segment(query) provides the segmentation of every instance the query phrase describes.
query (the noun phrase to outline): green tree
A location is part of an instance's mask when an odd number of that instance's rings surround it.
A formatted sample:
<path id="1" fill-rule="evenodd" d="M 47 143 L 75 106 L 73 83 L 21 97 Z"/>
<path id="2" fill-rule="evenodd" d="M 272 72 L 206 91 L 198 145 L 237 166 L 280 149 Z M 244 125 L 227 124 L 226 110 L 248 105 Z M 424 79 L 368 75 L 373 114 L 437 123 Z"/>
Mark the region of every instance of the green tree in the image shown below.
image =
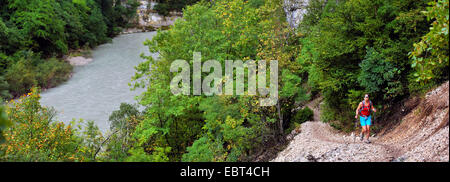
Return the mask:
<path id="1" fill-rule="evenodd" d="M 142 120 L 142 113 L 139 112 L 136 105 L 133 105 L 125 103 L 121 103 L 119 110 L 113 111 L 109 118 L 112 133 L 110 135 L 105 141 L 107 140 L 105 156 L 104 159 L 111 161 L 124 161 L 129 155 L 129 151 L 136 141 L 132 137 L 136 127 Z"/>
<path id="2" fill-rule="evenodd" d="M 431 1 L 426 11 L 423 11 L 429 21 L 432 21 L 430 31 L 426 35 L 421 38 L 420 42 L 414 44 L 414 50 L 409 54 L 412 61 L 411 66 L 416 69 L 415 77 L 417 77 L 416 81 L 425 81 L 430 80 L 438 75 L 438 79 L 448 79 L 449 53 L 449 4 L 449 0 L 438 0 L 436 1 Z"/>
<path id="3" fill-rule="evenodd" d="M 390 98 L 394 98 L 398 95 L 391 95 L 394 94 L 399 94 L 402 86 L 399 82 L 395 80 L 399 72 L 391 63 L 386 61 L 386 57 L 372 48 L 368 47 L 367 52 L 365 59 L 358 65 L 361 67 L 361 71 L 358 77 L 358 82 L 360 83 L 361 87 L 365 88 L 365 91 L 373 96 L 384 96 L 385 99 Z"/>
<path id="4" fill-rule="evenodd" d="M 238 0 L 224 1 L 202 2 L 185 7 L 183 21 L 176 21 L 175 25 L 167 31 L 159 31 L 153 39 L 145 43 L 149 48 L 151 52 L 157 52 L 162 56 L 158 61 L 148 55 L 147 61 L 139 65 L 134 80 L 134 87 L 146 87 L 147 91 L 140 97 L 140 104 L 146 107 L 143 121 L 137 127 L 134 135 L 138 142 L 134 151 L 136 155 L 141 155 L 143 150 L 148 156 L 168 157 L 169 161 L 247 161 L 252 149 L 268 137 L 279 137 L 283 135 L 283 129 L 288 127 L 292 116 L 290 110 L 307 99 L 306 94 L 299 83 L 301 80 L 296 70 L 299 66 L 295 61 L 297 41 L 289 36 L 292 32 L 283 17 L 283 12 L 281 1 L 242 1 Z M 188 60 L 189 66 L 193 65 L 193 52 L 200 52 L 202 56 L 202 62 L 212 59 L 219 61 L 224 69 L 225 60 L 278 60 L 282 71 L 279 82 L 281 83 L 280 104 L 270 107 L 260 107 L 259 102 L 259 96 L 216 96 L 206 97 L 206 95 L 197 96 L 175 95 L 171 94 L 169 86 L 171 78 L 176 75 L 168 70 L 173 60 L 180 59 Z"/>
<path id="5" fill-rule="evenodd" d="M 312 10 L 305 15 L 305 21 L 301 23 L 300 37 L 302 53 L 297 59 L 300 64 L 301 71 L 306 72 L 309 86 L 313 86 L 313 90 L 320 91 L 324 98 L 325 104 L 323 105 L 322 120 L 327 121 L 338 121 L 341 128 L 351 129 L 351 114 L 354 110 L 349 103 L 349 96 L 354 96 L 357 91 L 366 90 L 373 93 L 374 102 L 383 103 L 388 107 L 408 94 L 409 76 L 411 70 L 407 53 L 413 48 L 413 43 L 420 39 L 421 35 L 425 33 L 427 20 L 421 12 L 425 9 L 425 1 L 388 1 L 380 0 L 372 1 L 366 0 L 344 1 L 324 1 L 316 0 L 311 2 L 308 9 Z M 367 51 L 366 47 L 372 47 L 376 52 Z M 380 75 L 382 70 L 387 71 Z"/>
<path id="6" fill-rule="evenodd" d="M 60 19 L 57 12 L 62 7 L 54 0 L 11 0 L 8 7 L 14 10 L 14 12 L 11 16 L 11 20 L 15 23 L 20 30 L 22 35 L 27 37 L 26 39 L 31 41 L 28 44 L 33 51 L 42 51 L 45 55 L 49 55 L 53 53 L 59 54 L 62 53 L 66 53 L 68 50 L 66 39 L 64 34 L 65 30 L 64 25 L 67 23 Z"/>

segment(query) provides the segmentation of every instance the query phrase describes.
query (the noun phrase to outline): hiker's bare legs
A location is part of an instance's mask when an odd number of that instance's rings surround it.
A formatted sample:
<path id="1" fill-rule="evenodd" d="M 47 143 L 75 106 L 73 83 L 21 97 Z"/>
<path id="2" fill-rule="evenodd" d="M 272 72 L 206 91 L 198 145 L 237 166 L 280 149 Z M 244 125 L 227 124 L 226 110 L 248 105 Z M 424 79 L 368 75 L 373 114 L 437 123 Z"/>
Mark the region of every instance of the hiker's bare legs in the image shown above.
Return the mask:
<path id="1" fill-rule="evenodd" d="M 365 132 L 366 130 L 366 138 L 368 141 L 370 134 L 370 125 L 366 125 L 368 126 L 364 126 L 366 127 Z"/>
<path id="2" fill-rule="evenodd" d="M 360 135 L 361 135 L 365 134 L 366 130 L 366 126 L 362 126 L 362 130 Z"/>

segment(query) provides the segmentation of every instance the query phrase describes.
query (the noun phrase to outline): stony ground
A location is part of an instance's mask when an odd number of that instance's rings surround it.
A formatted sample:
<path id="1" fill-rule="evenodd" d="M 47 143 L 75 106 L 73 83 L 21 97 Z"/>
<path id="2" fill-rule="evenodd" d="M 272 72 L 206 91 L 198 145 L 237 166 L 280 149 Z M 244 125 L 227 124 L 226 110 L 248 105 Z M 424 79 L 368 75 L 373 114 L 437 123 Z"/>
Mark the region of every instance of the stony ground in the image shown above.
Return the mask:
<path id="1" fill-rule="evenodd" d="M 374 161 L 380 162 L 397 161 L 449 161 L 449 103 L 448 90 L 449 86 L 448 82 L 438 88 L 426 94 L 420 105 L 413 109 L 410 113 L 405 116 L 401 122 L 388 132 L 378 137 L 371 137 L 371 143 L 367 144 L 359 140 L 359 138 L 353 134 L 344 134 L 338 132 L 327 124 L 319 121 L 312 121 L 303 123 L 298 134 L 293 137 L 287 148 L 282 151 L 271 161 L 278 162 L 290 161 L 294 162 L 321 161 L 332 161 L 355 162 Z"/>

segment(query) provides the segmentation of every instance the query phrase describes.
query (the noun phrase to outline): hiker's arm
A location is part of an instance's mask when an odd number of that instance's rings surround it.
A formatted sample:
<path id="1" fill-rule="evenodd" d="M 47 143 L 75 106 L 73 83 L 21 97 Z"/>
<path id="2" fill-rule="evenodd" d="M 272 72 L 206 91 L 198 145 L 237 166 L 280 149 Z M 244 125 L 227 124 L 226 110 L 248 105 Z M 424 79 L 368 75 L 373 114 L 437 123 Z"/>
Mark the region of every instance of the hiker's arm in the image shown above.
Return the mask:
<path id="1" fill-rule="evenodd" d="M 377 112 L 375 107 L 372 107 L 372 111 Z"/>
<path id="2" fill-rule="evenodd" d="M 358 112 L 360 108 L 362 105 L 360 102 L 359 104 L 355 112 L 356 112 L 355 117 L 356 119 L 357 117 L 359 113 L 360 112 Z"/>

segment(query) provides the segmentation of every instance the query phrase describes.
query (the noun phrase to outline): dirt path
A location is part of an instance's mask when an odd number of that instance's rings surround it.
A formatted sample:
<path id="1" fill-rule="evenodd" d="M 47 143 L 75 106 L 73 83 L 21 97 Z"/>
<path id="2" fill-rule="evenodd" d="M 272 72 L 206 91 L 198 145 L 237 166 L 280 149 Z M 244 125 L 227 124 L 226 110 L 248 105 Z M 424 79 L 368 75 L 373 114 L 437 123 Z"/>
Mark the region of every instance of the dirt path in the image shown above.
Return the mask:
<path id="1" fill-rule="evenodd" d="M 377 138 L 372 138 L 372 144 L 366 144 L 360 141 L 358 137 L 338 133 L 326 123 L 312 121 L 310 122 L 303 123 L 301 127 L 301 133 L 296 136 L 285 150 L 279 153 L 277 158 L 272 161 L 278 162 L 291 161 L 297 162 L 318 161 L 356 161 L 390 161 L 396 158 L 395 153 L 396 152 L 392 147 L 383 145 L 377 143 Z"/>
<path id="2" fill-rule="evenodd" d="M 359 133 L 353 134 L 345 134 L 339 132 L 327 124 L 319 121 L 319 111 L 316 99 L 306 105 L 314 111 L 315 121 L 304 122 L 301 126 L 301 132 L 294 137 L 287 147 L 277 155 L 273 162 L 288 162 L 327 161 L 331 162 L 342 161 L 352 162 L 375 161 L 379 162 L 398 161 L 449 161 L 449 135 L 448 116 L 449 112 L 448 89 L 449 84 L 447 82 L 440 87 L 428 93 L 425 100 L 404 117 L 403 121 L 394 127 L 392 131 L 380 136 L 370 138 L 372 143 L 367 144 L 359 140 Z M 426 115 L 421 114 L 423 110 L 430 112 Z"/>
<path id="3" fill-rule="evenodd" d="M 366 144 L 360 141 L 359 138 L 354 135 L 347 135 L 339 133 L 327 124 L 320 122 L 320 105 L 322 101 L 321 96 L 304 105 L 313 110 L 314 114 L 314 121 L 306 122 L 301 125 L 301 133 L 294 138 L 286 149 L 278 154 L 278 157 L 273 160 L 278 162 L 285 161 L 389 161 L 395 158 L 394 151 L 391 147 L 378 144 L 377 145 L 376 138 L 372 138 L 372 144 Z"/>
<path id="4" fill-rule="evenodd" d="M 305 106 L 311 109 L 312 111 L 313 109 L 313 121 L 319 121 L 320 119 L 320 106 L 322 102 L 322 97 L 318 97 L 312 100 L 312 101 L 307 103 L 306 105 L 305 103 Z"/>

